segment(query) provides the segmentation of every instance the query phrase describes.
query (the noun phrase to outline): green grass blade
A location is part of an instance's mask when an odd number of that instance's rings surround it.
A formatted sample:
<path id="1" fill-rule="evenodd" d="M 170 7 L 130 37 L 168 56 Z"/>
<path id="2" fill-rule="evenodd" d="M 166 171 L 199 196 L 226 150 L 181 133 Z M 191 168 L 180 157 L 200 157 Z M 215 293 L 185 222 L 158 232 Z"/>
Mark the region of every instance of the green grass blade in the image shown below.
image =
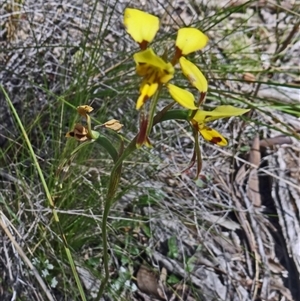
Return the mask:
<path id="1" fill-rule="evenodd" d="M 64 234 L 62 230 L 57 212 L 51 195 L 43 173 L 41 169 L 31 143 L 26 132 L 22 122 L 13 104 L 5 90 L 2 84 L 0 87 L 11 110 L 16 120 L 21 131 L 28 148 L 29 152 L 37 171 L 49 204 L 51 208 L 54 219 L 58 226 L 60 233 L 64 246 L 65 251 L 72 271 L 75 280 L 82 300 L 85 301 L 87 300 L 78 274 L 75 265 L 71 252 Z"/>

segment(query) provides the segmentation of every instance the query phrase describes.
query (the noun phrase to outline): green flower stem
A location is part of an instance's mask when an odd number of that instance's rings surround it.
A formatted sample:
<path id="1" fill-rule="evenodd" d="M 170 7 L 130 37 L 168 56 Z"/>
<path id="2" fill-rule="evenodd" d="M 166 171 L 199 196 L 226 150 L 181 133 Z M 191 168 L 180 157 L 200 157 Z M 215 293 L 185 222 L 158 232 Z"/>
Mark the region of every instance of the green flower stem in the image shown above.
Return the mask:
<path id="1" fill-rule="evenodd" d="M 193 110 L 192 112 L 191 110 L 190 116 L 190 120 L 192 120 L 196 114 L 197 112 L 197 110 Z"/>
<path id="2" fill-rule="evenodd" d="M 102 226 L 103 260 L 105 273 L 105 277 L 102 279 L 101 284 L 95 301 L 99 301 L 103 293 L 107 283 L 109 279 L 109 268 L 108 261 L 109 263 L 108 253 L 107 230 L 107 221 L 109 212 L 111 207 L 113 203 L 115 194 L 118 187 L 121 175 L 123 161 L 136 149 L 136 141 L 137 135 L 130 143 L 123 152 L 115 163 L 115 164 L 111 172 L 106 199 L 102 220 Z"/>
<path id="3" fill-rule="evenodd" d="M 151 102 L 150 111 L 148 118 L 147 134 L 145 135 L 149 136 L 153 126 L 153 121 L 156 107 L 158 102 L 159 96 L 161 89 L 161 85 L 160 85 L 152 98 Z"/>
<path id="4" fill-rule="evenodd" d="M 85 116 L 86 114 L 86 120 L 89 134 L 90 134 L 92 139 L 97 139 L 98 137 L 98 135 L 99 133 L 92 130 L 91 125 L 91 116 L 90 118 L 89 114 L 86 113 Z"/>
<path id="5" fill-rule="evenodd" d="M 136 145 L 137 135 L 129 144 L 115 162 L 115 164 L 111 172 L 106 199 L 106 203 L 105 203 L 102 221 L 103 262 L 104 266 L 105 275 L 101 282 L 101 284 L 97 296 L 96 301 L 99 301 L 102 296 L 109 279 L 109 266 L 107 234 L 107 221 L 111 206 L 114 202 L 114 197 L 118 187 L 121 176 L 122 166 L 123 161 L 132 153 L 136 150 Z M 157 124 L 164 121 L 176 119 L 185 120 L 189 120 L 189 111 L 185 110 L 175 110 L 164 112 L 162 111 L 157 113 L 157 114 L 153 119 L 150 130 Z"/>

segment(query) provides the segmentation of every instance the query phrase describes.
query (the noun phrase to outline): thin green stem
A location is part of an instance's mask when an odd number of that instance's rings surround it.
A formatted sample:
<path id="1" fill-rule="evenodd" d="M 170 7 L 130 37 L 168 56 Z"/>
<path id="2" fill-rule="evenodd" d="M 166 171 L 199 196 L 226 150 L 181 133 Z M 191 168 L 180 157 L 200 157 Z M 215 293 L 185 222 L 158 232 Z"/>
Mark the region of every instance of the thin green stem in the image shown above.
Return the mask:
<path id="1" fill-rule="evenodd" d="M 161 85 L 160 85 L 157 90 L 153 97 L 152 98 L 151 102 L 150 111 L 148 118 L 147 135 L 148 136 L 149 136 L 153 126 L 153 122 L 155 111 L 158 102 L 160 91 L 161 93 Z"/>
<path id="2" fill-rule="evenodd" d="M 107 234 L 107 221 L 111 206 L 114 202 L 114 197 L 119 184 L 122 168 L 122 164 L 125 159 L 136 149 L 136 145 L 137 135 L 128 145 L 115 163 L 115 164 L 111 172 L 106 199 L 102 220 L 103 260 L 105 275 L 101 282 L 101 284 L 95 301 L 99 301 L 103 294 L 109 279 L 109 266 Z M 185 110 L 176 110 L 168 111 L 162 110 L 156 114 L 151 123 L 151 128 L 157 124 L 163 121 L 175 119 L 188 120 L 189 116 L 189 111 Z"/>
<path id="3" fill-rule="evenodd" d="M 109 263 L 108 253 L 107 230 L 107 221 L 109 212 L 114 200 L 115 193 L 118 187 L 121 175 L 123 161 L 136 149 L 136 136 L 125 149 L 119 158 L 116 162 L 111 172 L 108 188 L 107 196 L 102 219 L 102 228 L 103 258 L 103 262 L 104 266 L 105 276 L 102 280 L 96 299 L 96 301 L 99 301 L 103 293 L 109 279 L 109 267 L 108 263 Z"/>

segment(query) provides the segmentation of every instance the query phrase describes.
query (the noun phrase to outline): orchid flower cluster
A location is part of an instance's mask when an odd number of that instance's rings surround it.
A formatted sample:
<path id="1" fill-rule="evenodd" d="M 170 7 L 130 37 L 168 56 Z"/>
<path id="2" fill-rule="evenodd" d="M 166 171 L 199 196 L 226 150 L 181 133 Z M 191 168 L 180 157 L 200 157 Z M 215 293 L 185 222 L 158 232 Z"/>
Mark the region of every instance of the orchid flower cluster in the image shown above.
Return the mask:
<path id="1" fill-rule="evenodd" d="M 127 8 L 124 13 L 124 24 L 127 32 L 139 46 L 141 50 L 132 55 L 136 66 L 136 74 L 142 78 L 136 103 L 136 108 L 140 113 L 140 126 L 139 131 L 135 138 L 125 146 L 123 137 L 119 133 L 120 146 L 118 150 L 106 135 L 91 129 L 91 120 L 89 113 L 94 109 L 87 105 L 79 106 L 76 111 L 85 119 L 85 126 L 78 122 L 72 131 L 68 132 L 66 136 L 74 138 L 82 143 L 73 151 L 73 155 L 86 144 L 97 141 L 108 153 L 112 158 L 114 164 L 111 171 L 103 215 L 102 226 L 103 250 L 105 276 L 102 280 L 97 299 L 99 301 L 109 277 L 108 260 L 108 249 L 106 227 L 109 211 L 115 199 L 114 197 L 118 187 L 124 160 L 137 149 L 143 145 L 152 147 L 149 136 L 153 127 L 160 122 L 177 119 L 185 120 L 190 125 L 194 138 L 194 151 L 189 168 L 197 161 L 197 177 L 201 171 L 202 163 L 199 141 L 199 133 L 206 141 L 221 146 L 227 146 L 227 140 L 217 131 L 209 127 L 206 123 L 222 118 L 242 115 L 250 110 L 235 107 L 228 105 L 221 105 L 210 111 L 205 111 L 201 107 L 205 100 L 208 90 L 208 81 L 196 65 L 185 57 L 204 48 L 210 39 L 197 28 L 185 27 L 178 30 L 175 44 L 173 57 L 168 61 L 166 52 L 161 56 L 157 55 L 149 45 L 154 39 L 159 28 L 159 19 L 155 16 L 137 9 Z M 176 64 L 179 64 L 183 74 L 199 95 L 197 101 L 191 92 L 176 85 L 173 82 Z M 160 94 L 163 88 L 167 89 L 175 102 L 169 104 L 161 110 L 157 111 L 157 106 Z M 121 123 L 114 119 L 105 123 L 101 126 L 118 133 L 122 127 Z M 178 103 L 181 109 L 172 109 L 174 103 Z"/>
<path id="2" fill-rule="evenodd" d="M 206 141 L 223 146 L 227 146 L 227 140 L 220 133 L 206 125 L 207 122 L 222 118 L 241 115 L 248 111 L 230 106 L 219 106 L 214 110 L 209 112 L 200 109 L 199 106 L 204 102 L 208 88 L 208 83 L 205 77 L 198 67 L 186 58 L 186 56 L 205 47 L 209 40 L 206 35 L 196 28 L 189 27 L 185 27 L 178 30 L 175 45 L 175 52 L 171 62 L 166 61 L 164 57 L 159 56 L 148 46 L 153 40 L 159 28 L 159 20 L 157 17 L 137 9 L 127 8 L 124 14 L 124 24 L 127 32 L 139 45 L 141 50 L 132 56 L 136 64 L 136 73 L 143 78 L 140 87 L 140 94 L 136 103 L 136 109 L 140 110 L 151 97 L 155 98 L 154 105 L 149 108 L 155 110 L 156 103 L 155 93 L 159 92 L 162 86 L 165 86 L 174 100 L 183 107 L 190 110 L 189 121 L 193 128 L 197 130 Z M 152 127 L 152 120 L 153 112 L 151 110 L 148 114 L 141 112 L 140 133 L 137 140 L 137 146 L 145 145 L 151 146 L 148 136 Z M 193 94 L 187 90 L 170 83 L 175 73 L 175 66 L 178 62 L 184 75 L 193 87 L 199 91 L 200 95 L 197 105 Z"/>
<path id="3" fill-rule="evenodd" d="M 207 123 L 218 119 L 241 115 L 249 111 L 248 109 L 242 109 L 227 105 L 221 105 L 210 111 L 201 110 L 201 106 L 205 100 L 208 89 L 208 83 L 206 78 L 196 65 L 187 59 L 186 56 L 202 49 L 206 46 L 209 40 L 208 37 L 197 28 L 189 27 L 180 28 L 177 33 L 175 44 L 175 50 L 171 61 L 167 61 L 165 52 L 163 56 L 157 55 L 149 45 L 154 39 L 159 29 L 159 19 L 155 16 L 137 9 L 130 8 L 126 8 L 124 14 L 124 24 L 127 32 L 139 46 L 140 50 L 133 55 L 133 59 L 136 65 L 136 74 L 142 78 L 139 90 L 140 93 L 136 102 L 136 109 L 140 111 L 140 128 L 135 140 L 136 149 L 144 145 L 152 147 L 149 136 L 154 125 L 165 120 L 172 119 L 183 119 L 190 123 L 195 140 L 195 147 L 192 162 L 198 161 L 197 175 L 201 169 L 201 158 L 200 149 L 198 141 L 198 134 L 211 143 L 221 146 L 227 146 L 227 140 L 217 131 L 208 126 Z M 73 137 L 80 141 L 84 141 L 98 138 L 99 133 L 91 130 L 91 122 L 88 113 L 92 112 L 92 108 L 88 106 L 81 106 L 77 108 L 79 114 L 87 119 L 87 127 L 80 124 L 76 124 L 74 130 L 68 133 L 66 137 Z M 198 91 L 199 97 L 197 102 L 192 93 L 186 89 L 181 88 L 170 82 L 174 79 L 175 67 L 178 63 L 183 74 L 194 88 Z M 184 110 L 171 110 L 174 102 L 170 104 L 157 114 L 156 109 L 160 93 L 163 87 L 166 87 L 172 97 Z M 113 124 L 118 132 L 121 126 L 117 119 L 104 124 L 105 127 L 114 128 L 107 125 Z M 145 105 L 148 101 L 150 103 L 148 113 Z"/>

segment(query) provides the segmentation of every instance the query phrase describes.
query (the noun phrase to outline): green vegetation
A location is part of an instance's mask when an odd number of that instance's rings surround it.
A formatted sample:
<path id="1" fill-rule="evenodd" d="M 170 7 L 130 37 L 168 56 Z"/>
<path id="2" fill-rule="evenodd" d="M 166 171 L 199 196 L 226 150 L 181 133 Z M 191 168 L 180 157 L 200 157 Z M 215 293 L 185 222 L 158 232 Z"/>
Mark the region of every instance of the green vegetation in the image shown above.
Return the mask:
<path id="1" fill-rule="evenodd" d="M 201 175 L 195 181 L 196 167 L 188 169 L 193 153 L 193 134 L 187 122 L 171 120 L 155 125 L 150 136 L 153 148 L 142 147 L 125 159 L 119 185 L 112 197 L 112 202 L 107 221 L 107 257 L 103 252 L 103 216 L 106 206 L 108 189 L 115 160 L 100 143 L 86 143 L 74 153 L 80 142 L 64 137 L 82 119 L 75 110 L 79 105 L 93 105 L 92 126 L 108 138 L 118 152 L 134 138 L 139 129 L 138 116 L 135 105 L 139 92 L 140 77 L 136 75 L 132 56 L 139 49 L 120 26 L 123 16 L 118 1 L 93 1 L 82 6 L 84 24 L 69 15 L 78 13 L 69 6 L 48 8 L 65 15 L 68 26 L 63 28 L 62 18 L 52 13 L 40 20 L 32 11 L 31 1 L 23 0 L 13 8 L 2 5 L 1 9 L 15 18 L 6 18 L 0 29 L 11 28 L 0 47 L 0 96 L 2 107 L 0 111 L 1 124 L 0 178 L 0 240 L 2 244 L 0 270 L 9 259 L 13 262 L 0 277 L 0 287 L 4 288 L 3 300 L 8 300 L 17 291 L 16 300 L 95 300 L 105 275 L 104 266 L 108 263 L 108 281 L 103 293 L 111 300 L 133 300 L 140 284 L 137 274 L 140 266 L 144 265 L 158 278 L 162 268 L 154 252 L 163 254 L 164 258 L 180 262 L 181 269 L 169 270 L 163 282 L 168 294 L 176 294 L 179 300 L 185 300 L 177 285 L 188 284 L 190 295 L 197 300 L 205 300 L 203 289 L 197 286 L 196 266 L 216 262 L 217 255 L 211 251 L 211 244 L 231 241 L 224 229 L 234 229 L 239 220 L 231 217 L 239 210 L 231 201 L 230 186 L 239 154 L 246 162 L 253 139 L 258 135 L 261 140 L 280 135 L 298 142 L 300 109 L 299 100 L 299 52 L 294 45 L 299 45 L 299 14 L 296 9 L 277 5 L 267 10 L 278 24 L 268 24 L 260 19 L 260 9 L 255 9 L 255 1 L 249 1 L 242 5 L 219 8 L 201 6 L 190 0 L 189 4 L 199 16 L 186 24 L 199 28 L 210 37 L 210 42 L 204 50 L 188 57 L 202 70 L 209 82 L 208 93 L 203 108 L 209 112 L 221 104 L 252 109 L 249 114 L 231 119 L 213 121 L 213 127 L 228 138 L 229 145 L 224 148 L 206 142 L 200 137 L 203 162 Z M 152 44 L 157 53 L 163 54 L 167 43 L 176 39 L 176 29 L 183 26 L 181 18 L 175 17 L 175 7 L 170 6 L 174 14 L 166 10 L 158 37 Z M 124 126 L 120 135 L 102 126 L 105 122 L 117 118 Z M 189 87 L 186 79 L 177 72 L 173 81 L 196 94 L 196 89 Z M 158 106 L 159 110 L 171 103 L 171 96 L 163 91 Z M 51 18 L 59 20 L 56 31 L 49 29 Z M 16 290 L 13 284 L 17 276 L 23 281 Z M 36 35 L 43 29 L 38 22 L 44 22 L 47 34 Z M 222 224 L 221 217 L 232 220 L 231 226 Z M 253 299 L 261 293 L 250 289 Z M 252 249 L 249 257 L 258 259 Z M 14 62 L 15 54 L 20 55 L 20 61 Z M 57 34 L 60 25 L 65 34 Z M 220 217 L 214 221 L 208 214 Z M 218 266 L 218 273 L 223 275 L 222 268 Z"/>

